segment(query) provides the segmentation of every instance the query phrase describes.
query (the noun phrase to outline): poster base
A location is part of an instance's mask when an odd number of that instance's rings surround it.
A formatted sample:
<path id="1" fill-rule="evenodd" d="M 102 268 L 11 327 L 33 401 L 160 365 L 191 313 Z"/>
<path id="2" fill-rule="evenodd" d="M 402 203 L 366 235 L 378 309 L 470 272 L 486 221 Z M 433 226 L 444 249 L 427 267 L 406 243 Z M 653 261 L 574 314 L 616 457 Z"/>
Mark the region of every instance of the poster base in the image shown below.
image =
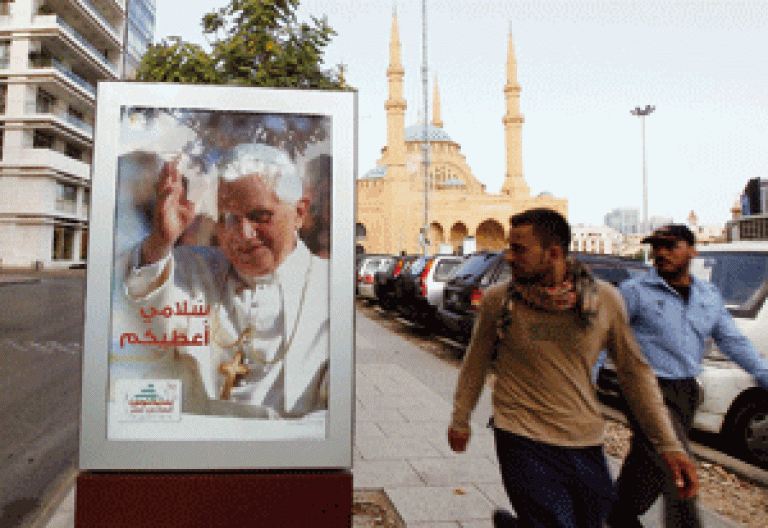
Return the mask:
<path id="1" fill-rule="evenodd" d="M 82 472 L 77 476 L 75 502 L 75 528 L 106 527 L 113 528 L 162 527 L 167 528 L 211 528 L 240 526 L 257 527 L 279 526 L 325 528 L 351 527 L 353 494 L 352 475 L 349 470 L 304 470 L 266 471 L 159 472 Z"/>

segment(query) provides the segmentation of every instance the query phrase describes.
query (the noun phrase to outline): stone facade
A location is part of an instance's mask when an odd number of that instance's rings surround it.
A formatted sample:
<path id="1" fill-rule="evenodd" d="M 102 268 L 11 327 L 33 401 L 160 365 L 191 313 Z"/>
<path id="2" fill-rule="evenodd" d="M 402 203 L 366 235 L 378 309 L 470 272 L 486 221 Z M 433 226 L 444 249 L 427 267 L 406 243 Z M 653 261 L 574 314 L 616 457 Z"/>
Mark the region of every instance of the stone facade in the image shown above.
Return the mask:
<path id="1" fill-rule="evenodd" d="M 567 215 L 567 200 L 544 193 L 533 198 L 522 174 L 522 126 L 524 119 L 520 111 L 520 87 L 517 81 L 517 66 L 511 34 L 508 40 L 507 82 L 503 90 L 506 101 L 506 113 L 502 118 L 506 143 L 506 169 L 505 180 L 499 194 L 487 194 L 484 185 L 473 174 L 458 144 L 443 129 L 437 82 L 435 82 L 432 119 L 427 129 L 429 152 L 427 193 L 428 252 L 434 255 L 443 244 L 450 244 L 454 252 L 458 252 L 465 237 L 475 236 L 478 251 L 505 247 L 509 229 L 509 218 L 518 212 L 535 207 L 548 207 Z M 404 121 L 406 102 L 403 98 L 403 76 L 396 14 L 393 18 L 390 46 L 390 64 L 387 70 L 389 97 L 385 104 L 387 115 L 387 143 L 376 166 L 357 180 L 357 252 L 395 254 L 403 252 L 420 254 L 424 249 L 419 242 L 424 222 L 425 183 L 423 157 L 425 126 L 421 124 L 406 128 Z"/>

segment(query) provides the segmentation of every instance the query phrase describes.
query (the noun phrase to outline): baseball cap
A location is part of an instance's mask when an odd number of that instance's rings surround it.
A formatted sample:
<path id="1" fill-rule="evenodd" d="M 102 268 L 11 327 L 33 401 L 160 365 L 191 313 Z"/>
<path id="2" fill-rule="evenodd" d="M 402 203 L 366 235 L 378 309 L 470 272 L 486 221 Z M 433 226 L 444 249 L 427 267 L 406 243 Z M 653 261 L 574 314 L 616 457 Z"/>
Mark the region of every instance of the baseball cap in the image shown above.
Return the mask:
<path id="1" fill-rule="evenodd" d="M 640 243 L 648 243 L 652 244 L 655 242 L 669 242 L 678 240 L 682 240 L 686 242 L 691 246 L 695 245 L 695 238 L 694 234 L 686 225 L 680 224 L 668 224 L 656 230 L 651 234 L 642 239 Z"/>

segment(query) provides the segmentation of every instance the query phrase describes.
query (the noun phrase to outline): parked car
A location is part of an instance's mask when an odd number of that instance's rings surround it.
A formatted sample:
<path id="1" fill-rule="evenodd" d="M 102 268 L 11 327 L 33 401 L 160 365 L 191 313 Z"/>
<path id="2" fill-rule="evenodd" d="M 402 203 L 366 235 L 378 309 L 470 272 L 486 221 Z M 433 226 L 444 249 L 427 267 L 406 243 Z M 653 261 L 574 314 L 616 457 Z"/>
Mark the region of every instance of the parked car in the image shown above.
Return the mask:
<path id="1" fill-rule="evenodd" d="M 612 283 L 617 286 L 623 281 L 643 273 L 646 273 L 652 268 L 641 261 L 629 259 L 611 255 L 606 255 L 571 252 L 568 257 L 577 261 L 586 267 L 597 277 Z"/>
<path id="2" fill-rule="evenodd" d="M 432 310 L 434 318 L 437 314 L 437 309 L 443 306 L 443 295 L 445 283 L 451 278 L 454 272 L 462 263 L 465 258 L 457 256 L 437 255 L 435 260 L 428 273 L 422 278 L 421 289 L 421 295 L 425 297 Z"/>
<path id="3" fill-rule="evenodd" d="M 768 392 L 758 386 L 752 377 L 721 354 L 712 341 L 709 350 L 702 364 L 702 369 L 697 379 L 701 389 L 700 400 L 694 418 L 694 428 L 718 434 L 733 453 L 764 465 L 768 462 Z M 699 255 L 691 262 L 691 271 L 695 276 L 711 281 L 719 290 L 737 326 L 750 340 L 763 356 L 768 356 L 768 242 L 743 242 L 737 242 L 702 246 L 698 248 Z M 609 363 L 599 371 L 597 384 L 599 393 L 604 397 L 610 398 L 619 395 L 614 368 Z"/>
<path id="4" fill-rule="evenodd" d="M 362 274 L 363 270 L 369 263 L 382 257 L 386 257 L 386 255 L 374 254 L 370 254 L 368 255 L 360 255 L 356 256 L 356 286 L 355 290 L 356 296 L 360 296 L 361 292 L 360 287 L 363 282 Z"/>
<path id="5" fill-rule="evenodd" d="M 407 268 L 411 261 L 415 260 L 417 256 L 399 256 L 394 258 L 394 262 L 390 266 L 386 266 L 375 274 L 374 279 L 374 291 L 376 299 L 381 307 L 388 310 L 395 310 L 397 303 L 395 288 L 395 280 L 403 270 Z"/>
<path id="6" fill-rule="evenodd" d="M 416 308 L 414 304 L 416 297 L 417 284 L 420 276 L 423 271 L 428 270 L 428 266 L 432 259 L 432 257 L 418 256 L 407 264 L 394 280 L 394 297 L 396 310 L 401 314 L 408 319 L 416 319 Z"/>
<path id="7" fill-rule="evenodd" d="M 445 280 L 449 277 L 451 272 L 461 261 L 460 257 L 440 255 L 441 256 L 421 257 L 415 259 L 407 270 L 399 275 L 395 282 L 396 288 L 397 309 L 402 315 L 411 320 L 426 326 L 436 327 L 436 311 L 439 297 L 442 305 L 442 292 Z"/>
<path id="8" fill-rule="evenodd" d="M 443 291 L 443 305 L 437 311 L 437 318 L 450 336 L 462 342 L 468 342 L 471 334 L 477 309 L 484 291 L 492 284 L 507 279 L 510 275 L 510 269 L 503 252 L 480 252 L 469 255 L 453 273 L 451 278 L 445 283 Z"/>
<path id="9" fill-rule="evenodd" d="M 358 282 L 359 296 L 370 301 L 376 300 L 374 278 L 377 272 L 388 267 L 394 261 L 394 257 L 382 256 L 380 257 L 372 257 L 366 260 L 358 274 Z"/>

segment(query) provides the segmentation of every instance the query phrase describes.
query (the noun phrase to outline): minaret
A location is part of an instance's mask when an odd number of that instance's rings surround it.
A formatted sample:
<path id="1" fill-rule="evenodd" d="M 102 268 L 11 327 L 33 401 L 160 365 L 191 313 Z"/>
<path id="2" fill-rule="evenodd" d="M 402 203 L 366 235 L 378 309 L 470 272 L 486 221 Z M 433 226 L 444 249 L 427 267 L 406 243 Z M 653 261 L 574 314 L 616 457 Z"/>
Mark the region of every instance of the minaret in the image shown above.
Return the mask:
<path id="1" fill-rule="evenodd" d="M 439 128 L 443 128 L 443 123 L 441 119 L 440 101 L 439 97 L 438 84 L 437 77 L 435 76 L 434 88 L 433 103 L 433 118 L 431 123 L 433 127 Z"/>
<path id="2" fill-rule="evenodd" d="M 401 51 L 396 11 L 393 16 L 390 46 L 390 62 L 387 72 L 389 91 L 389 97 L 385 104 L 387 115 L 387 147 L 384 162 L 388 167 L 387 177 L 400 180 L 406 178 L 405 163 L 404 116 L 406 108 L 406 102 L 403 98 L 403 83 L 404 71 L 401 61 Z"/>
<path id="3" fill-rule="evenodd" d="M 520 96 L 521 88 L 517 81 L 517 64 L 514 51 L 513 37 L 511 31 L 508 37 L 507 75 L 507 82 L 504 88 L 506 103 L 506 113 L 503 118 L 505 133 L 506 159 L 506 170 L 505 179 L 501 188 L 501 194 L 516 198 L 526 198 L 530 196 L 530 190 L 523 177 L 522 166 L 522 126 L 524 118 L 520 111 Z"/>

